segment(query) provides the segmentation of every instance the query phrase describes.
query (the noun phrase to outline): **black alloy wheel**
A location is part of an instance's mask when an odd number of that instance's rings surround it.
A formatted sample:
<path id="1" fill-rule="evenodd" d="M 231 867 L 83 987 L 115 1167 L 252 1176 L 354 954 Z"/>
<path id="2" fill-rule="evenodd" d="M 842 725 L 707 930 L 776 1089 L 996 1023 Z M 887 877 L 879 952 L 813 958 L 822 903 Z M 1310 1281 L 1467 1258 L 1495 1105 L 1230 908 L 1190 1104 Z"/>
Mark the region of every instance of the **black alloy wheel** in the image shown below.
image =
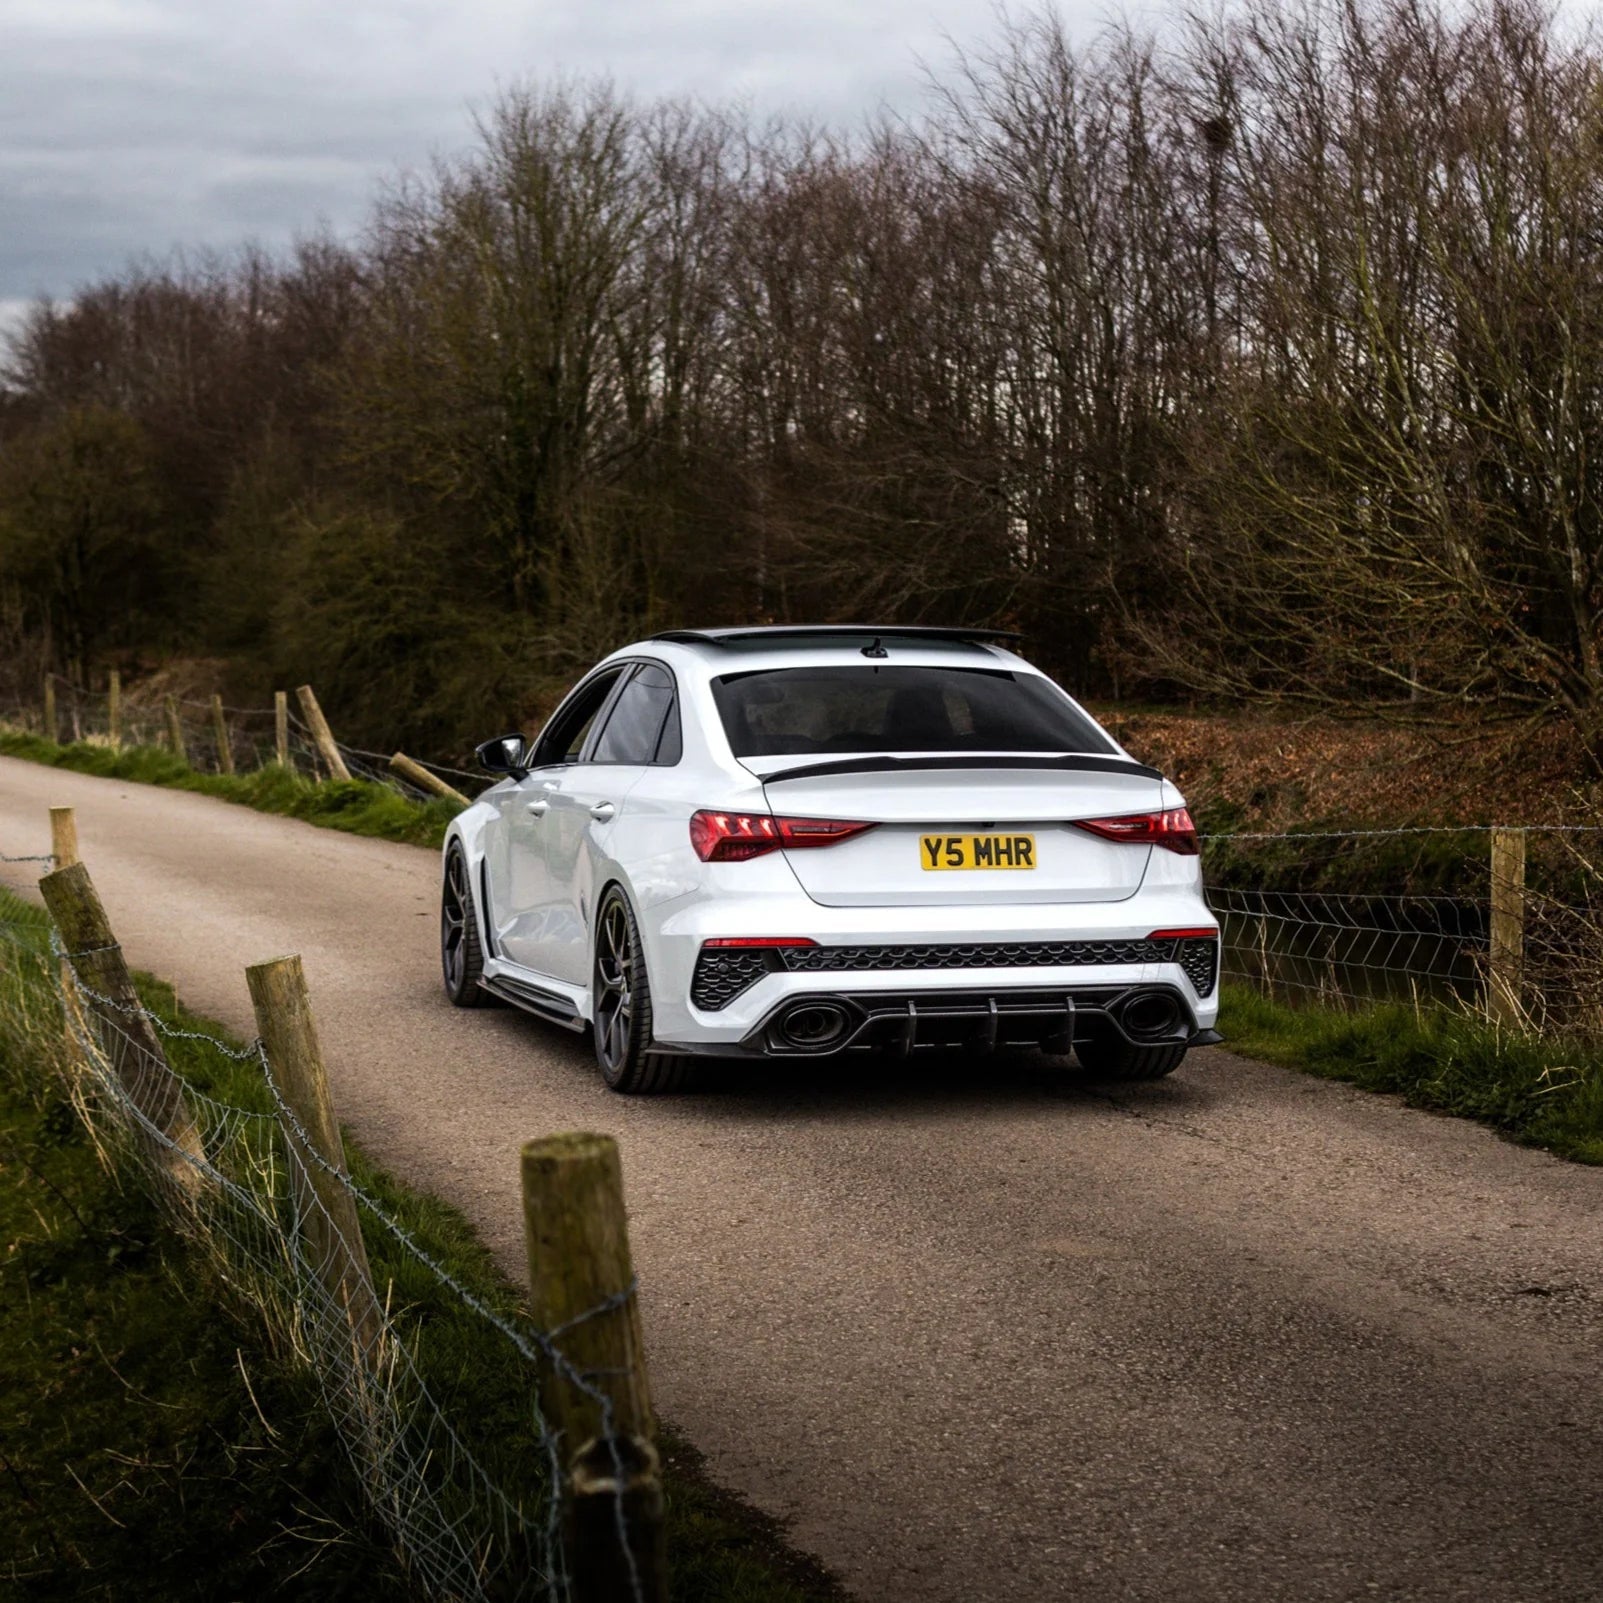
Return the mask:
<path id="1" fill-rule="evenodd" d="M 458 1007 L 478 1007 L 486 1005 L 493 999 L 478 985 L 483 969 L 483 955 L 466 857 L 460 845 L 454 841 L 446 858 L 442 889 L 441 916 L 441 960 L 444 988 L 449 999 Z"/>
<path id="2" fill-rule="evenodd" d="M 592 997 L 595 1053 L 604 1081 L 612 1090 L 625 1094 L 653 1094 L 684 1085 L 690 1061 L 684 1057 L 652 1051 L 652 1009 L 649 985 L 637 922 L 624 890 L 614 884 L 604 896 L 598 918 Z"/>

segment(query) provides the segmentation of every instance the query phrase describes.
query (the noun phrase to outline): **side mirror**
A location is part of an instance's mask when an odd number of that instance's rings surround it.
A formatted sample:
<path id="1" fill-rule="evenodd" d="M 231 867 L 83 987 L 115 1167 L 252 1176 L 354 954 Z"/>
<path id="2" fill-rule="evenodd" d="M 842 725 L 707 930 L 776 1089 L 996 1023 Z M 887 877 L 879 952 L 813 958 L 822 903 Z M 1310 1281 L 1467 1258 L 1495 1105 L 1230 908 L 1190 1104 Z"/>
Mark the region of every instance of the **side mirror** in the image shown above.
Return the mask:
<path id="1" fill-rule="evenodd" d="M 492 773 L 509 775 L 519 781 L 528 774 L 526 747 L 522 735 L 510 734 L 485 742 L 477 747 L 475 754 L 482 767 Z"/>

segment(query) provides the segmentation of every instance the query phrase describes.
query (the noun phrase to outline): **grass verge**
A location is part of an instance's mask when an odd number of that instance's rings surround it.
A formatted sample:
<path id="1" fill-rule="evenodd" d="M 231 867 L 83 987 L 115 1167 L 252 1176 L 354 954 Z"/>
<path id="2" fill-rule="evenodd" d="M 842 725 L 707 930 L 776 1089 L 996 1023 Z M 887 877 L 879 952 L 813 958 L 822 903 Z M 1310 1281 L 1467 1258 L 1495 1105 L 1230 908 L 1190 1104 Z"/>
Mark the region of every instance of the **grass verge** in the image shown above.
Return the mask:
<path id="1" fill-rule="evenodd" d="M 41 1600 L 148 1600 L 288 1595 L 397 1601 L 410 1595 L 385 1541 L 371 1525 L 311 1377 L 285 1362 L 248 1325 L 217 1317 L 216 1290 L 146 1196 L 103 1167 L 60 1082 L 45 1066 L 50 1049 L 30 1027 L 52 1017 L 43 972 L 11 950 L 0 957 L 0 1301 L 6 1310 L 0 1352 L 0 1595 Z M 0 896 L 0 920 L 45 928 L 42 913 Z"/>
<path id="2" fill-rule="evenodd" d="M 1416 1011 L 1407 1005 L 1385 1005 L 1350 1011 L 1314 1006 L 1289 1006 L 1241 985 L 1225 986 L 1220 1023 L 1232 1051 L 1376 1091 L 1399 1095 L 1412 1106 L 1457 1115 L 1488 1124 L 1514 1139 L 1584 1163 L 1603 1163 L 1603 1052 L 1570 1042 L 1530 1039 L 1445 1008 Z"/>
<path id="3" fill-rule="evenodd" d="M 414 1595 L 366 1505 L 310 1375 L 277 1347 L 261 1321 L 232 1300 L 131 1178 L 106 1171 L 50 1064 L 60 1029 L 46 961 L 0 939 L 0 1226 L 7 1249 L 0 1270 L 0 1305 L 7 1309 L 0 1349 L 0 1594 L 42 1599 L 360 1598 L 382 1603 Z M 539 1473 L 527 1367 L 508 1345 L 383 1230 L 364 1231 L 375 1279 L 406 1317 L 415 1361 L 430 1391 L 485 1451 L 503 1485 Z M 844 1603 L 847 1594 L 815 1562 L 787 1547 L 779 1526 L 709 1480 L 693 1447 L 668 1426 L 661 1431 L 672 1587 L 676 1603 Z M 503 1314 L 518 1310 L 521 1293 L 499 1270 L 463 1215 L 387 1175 L 347 1136 L 352 1174 L 458 1280 Z M 192 1041 L 169 1040 L 172 1065 L 196 1088 L 252 1112 L 270 1105 L 256 1071 Z M 172 1025 L 229 1040 L 224 1029 L 181 1008 L 168 985 L 140 976 L 144 1003 Z M 0 924 L 32 926 L 42 951 L 44 914 L 0 890 Z"/>
<path id="4" fill-rule="evenodd" d="M 29 733 L 0 730 L 0 754 L 87 774 L 198 792 L 273 813 L 360 835 L 438 848 L 442 844 L 446 827 L 460 809 L 445 798 L 418 803 L 381 784 L 363 780 L 316 782 L 273 765 L 245 774 L 228 776 L 200 773 L 167 751 L 150 747 L 120 748 L 84 743 L 62 745 Z"/>

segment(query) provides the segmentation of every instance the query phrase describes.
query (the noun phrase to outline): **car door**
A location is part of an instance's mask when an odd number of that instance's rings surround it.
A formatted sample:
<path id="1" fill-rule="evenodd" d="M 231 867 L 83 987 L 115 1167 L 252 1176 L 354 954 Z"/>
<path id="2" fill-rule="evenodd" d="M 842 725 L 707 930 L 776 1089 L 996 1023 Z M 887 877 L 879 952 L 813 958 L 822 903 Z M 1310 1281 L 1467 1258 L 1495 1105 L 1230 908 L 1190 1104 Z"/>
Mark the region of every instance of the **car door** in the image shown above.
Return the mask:
<path id="1" fill-rule="evenodd" d="M 523 967 L 552 976 L 551 953 L 559 951 L 565 925 L 566 889 L 558 892 L 551 879 L 548 846 L 554 799 L 560 794 L 563 779 L 577 763 L 627 669 L 615 665 L 591 676 L 573 691 L 547 725 L 531 754 L 529 771 L 499 800 L 501 839 L 492 857 L 491 911 L 499 955 Z"/>
<path id="2" fill-rule="evenodd" d="M 577 763 L 567 767 L 552 781 L 544 827 L 546 869 L 553 911 L 546 928 L 549 939 L 540 951 L 540 971 L 575 985 L 588 982 L 589 930 L 603 865 L 611 859 L 609 844 L 626 813 L 630 795 L 656 757 L 664 725 L 674 701 L 674 684 L 665 667 L 645 661 L 632 666 L 627 679 L 604 710 L 596 731 Z"/>

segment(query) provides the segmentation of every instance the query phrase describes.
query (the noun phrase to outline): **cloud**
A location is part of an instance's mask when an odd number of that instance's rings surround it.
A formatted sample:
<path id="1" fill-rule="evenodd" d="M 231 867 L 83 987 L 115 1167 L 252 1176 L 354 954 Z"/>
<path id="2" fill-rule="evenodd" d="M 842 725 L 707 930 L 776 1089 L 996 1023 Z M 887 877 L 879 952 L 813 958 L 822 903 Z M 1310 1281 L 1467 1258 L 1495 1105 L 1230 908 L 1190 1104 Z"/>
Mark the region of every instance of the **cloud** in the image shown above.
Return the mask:
<path id="1" fill-rule="evenodd" d="M 22 298 L 0 298 L 0 355 L 3 355 L 6 343 L 13 334 L 20 330 L 32 302 Z"/>
<path id="2" fill-rule="evenodd" d="M 224 248 L 248 236 L 275 246 L 324 222 L 343 233 L 359 227 L 377 180 L 471 142 L 470 112 L 508 81 L 605 74 L 626 91 L 749 100 L 761 112 L 791 108 L 832 120 L 852 120 L 886 100 L 907 107 L 919 96 L 918 55 L 943 59 L 942 29 L 967 40 L 991 31 L 989 0 L 661 0 L 347 0 L 259 0 L 247 7 L 202 0 L 0 0 L 0 301 L 44 293 L 60 296 L 139 255 L 164 255 L 175 247 Z"/>

